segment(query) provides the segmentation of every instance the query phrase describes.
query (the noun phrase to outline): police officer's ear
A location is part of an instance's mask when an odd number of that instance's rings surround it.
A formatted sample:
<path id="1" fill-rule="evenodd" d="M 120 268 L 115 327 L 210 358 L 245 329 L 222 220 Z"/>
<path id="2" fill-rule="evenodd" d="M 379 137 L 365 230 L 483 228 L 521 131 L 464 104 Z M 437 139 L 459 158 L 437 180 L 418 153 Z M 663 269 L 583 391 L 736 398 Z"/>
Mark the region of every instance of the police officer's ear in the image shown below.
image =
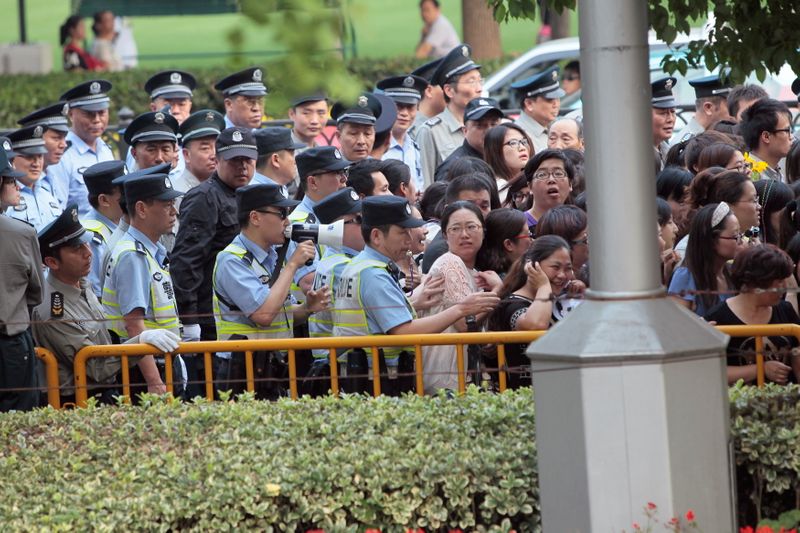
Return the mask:
<path id="1" fill-rule="evenodd" d="M 231 97 L 225 97 L 223 101 L 225 110 L 226 112 L 227 113 L 231 111 L 233 106 L 233 101 Z"/>
<path id="2" fill-rule="evenodd" d="M 457 82 L 452 82 L 454 83 L 447 83 L 442 85 L 443 90 L 444 94 L 448 99 L 452 99 L 455 95 L 456 91 L 456 86 Z"/>
<path id="3" fill-rule="evenodd" d="M 59 259 L 51 255 L 43 257 L 43 264 L 48 268 L 53 271 L 59 271 L 61 263 Z M 52 252 L 60 257 L 58 249 Z"/>

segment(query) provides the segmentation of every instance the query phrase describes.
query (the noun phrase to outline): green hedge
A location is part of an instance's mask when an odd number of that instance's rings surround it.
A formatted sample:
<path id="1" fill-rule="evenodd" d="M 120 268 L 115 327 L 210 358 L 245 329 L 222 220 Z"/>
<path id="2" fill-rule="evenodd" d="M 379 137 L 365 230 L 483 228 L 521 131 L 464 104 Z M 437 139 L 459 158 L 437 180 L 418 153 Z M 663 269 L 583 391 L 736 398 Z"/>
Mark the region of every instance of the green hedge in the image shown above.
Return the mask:
<path id="1" fill-rule="evenodd" d="M 352 397 L 270 403 L 253 401 L 190 405 L 157 401 L 142 407 L 113 407 L 68 411 L 46 410 L 0 415 L 0 520 L 4 531 L 59 530 L 129 531 L 134 530 L 254 530 L 301 531 L 323 527 L 326 532 L 361 531 L 366 527 L 378 527 L 385 531 L 403 531 L 406 525 L 432 530 L 454 527 L 469 531 L 531 531 L 539 528 L 533 396 L 530 390 L 493 396 L 473 391 L 458 399 L 406 397 L 401 399 Z"/>
<path id="2" fill-rule="evenodd" d="M 114 112 L 125 105 L 138 113 L 148 109 L 150 99 L 143 89 L 145 81 L 156 72 L 163 69 L 138 69 L 131 71 L 99 74 L 57 72 L 45 75 L 4 75 L 0 84 L 0 128 L 14 128 L 18 119 L 37 108 L 56 102 L 61 94 L 70 87 L 93 77 L 103 77 L 114 84 L 111 94 Z M 408 72 L 420 65 L 422 61 L 412 58 L 389 59 L 354 59 L 348 63 L 348 70 L 364 82 L 364 88 L 371 88 L 375 82 L 385 77 Z M 198 80 L 198 87 L 195 91 L 194 109 L 211 108 L 222 110 L 222 101 L 219 95 L 213 88 L 214 84 L 235 69 L 217 66 L 201 69 L 189 69 Z M 487 76 L 511 59 L 507 57 L 497 61 L 483 62 L 483 75 Z M 283 118 L 287 110 L 271 105 L 271 100 L 268 96 L 265 103 L 268 116 Z M 273 77 L 269 62 L 265 66 L 267 85 L 274 88 L 282 84 Z M 112 115 L 111 122 L 116 123 L 116 115 Z"/>

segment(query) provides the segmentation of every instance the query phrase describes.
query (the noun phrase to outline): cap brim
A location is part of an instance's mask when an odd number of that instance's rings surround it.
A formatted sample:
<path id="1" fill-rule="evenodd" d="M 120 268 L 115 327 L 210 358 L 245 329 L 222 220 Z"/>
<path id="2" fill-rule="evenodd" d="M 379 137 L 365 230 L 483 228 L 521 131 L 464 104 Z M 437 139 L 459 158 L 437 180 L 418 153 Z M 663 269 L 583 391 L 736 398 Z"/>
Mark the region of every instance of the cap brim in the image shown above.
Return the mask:
<path id="1" fill-rule="evenodd" d="M 15 149 L 16 155 L 43 155 L 49 153 L 45 146 L 36 146 L 35 147 L 19 148 Z"/>
<path id="2" fill-rule="evenodd" d="M 492 108 L 480 110 L 466 117 L 466 120 L 479 120 L 488 114 L 491 113 L 497 114 L 499 118 L 504 118 L 505 114 L 500 110 Z"/>
<path id="3" fill-rule="evenodd" d="M 7 177 L 16 179 L 24 177 L 26 174 L 22 172 L 16 170 L 12 168 L 5 170 L 0 170 L 0 177 Z"/>
<path id="4" fill-rule="evenodd" d="M 188 91 L 175 91 L 171 92 L 157 95 L 151 99 L 159 98 L 170 99 L 180 99 L 187 98 L 191 99 L 193 97 L 193 93 Z"/>
<path id="5" fill-rule="evenodd" d="M 558 89 L 542 94 L 543 97 L 547 99 L 556 99 L 564 97 L 566 95 L 566 91 L 559 87 Z"/>
<path id="6" fill-rule="evenodd" d="M 89 231 L 85 231 L 77 237 L 65 242 L 62 246 L 79 246 L 91 242 L 93 238 L 93 233 Z"/>
<path id="7" fill-rule="evenodd" d="M 265 90 L 244 90 L 226 94 L 227 97 L 243 96 L 254 97 L 262 97 L 267 95 L 269 93 Z"/>
<path id="8" fill-rule="evenodd" d="M 671 100 L 666 100 L 652 103 L 652 108 L 663 109 L 677 108 L 677 101 L 673 99 L 669 99 Z"/>
<path id="9" fill-rule="evenodd" d="M 391 224 L 397 225 L 401 227 L 408 228 L 416 228 L 425 225 L 425 221 L 421 219 L 412 217 L 409 216 L 405 219 L 399 222 L 394 222 Z"/>
<path id="10" fill-rule="evenodd" d="M 139 143 L 161 141 L 177 142 L 177 137 L 169 133 L 163 132 L 149 132 L 136 139 L 133 143 L 134 145 Z"/>
<path id="11" fill-rule="evenodd" d="M 393 100 L 398 103 L 411 105 L 415 105 L 419 103 L 421 99 L 420 98 L 416 98 L 412 96 L 388 96 Z"/>
<path id="12" fill-rule="evenodd" d="M 63 133 L 69 133 L 69 126 L 67 125 L 49 125 L 45 128 L 49 130 L 54 130 Z"/>
<path id="13" fill-rule="evenodd" d="M 351 161 L 344 159 L 342 159 L 335 162 L 315 170 L 315 172 L 320 172 L 318 171 L 326 172 L 342 170 L 352 165 Z"/>
<path id="14" fill-rule="evenodd" d="M 97 103 L 81 105 L 71 105 L 70 108 L 73 109 L 81 109 L 85 111 L 90 111 L 94 112 L 106 110 L 110 107 L 110 102 L 105 102 L 103 103 Z"/>
<path id="15" fill-rule="evenodd" d="M 350 117 L 346 117 L 345 119 L 339 120 L 338 119 L 337 124 L 349 123 L 362 125 L 375 126 L 376 122 L 376 119 L 371 120 L 364 118 L 365 119 L 354 117 L 356 118 Z"/>
<path id="16" fill-rule="evenodd" d="M 301 203 L 297 200 L 289 199 L 288 198 L 272 204 L 271 203 L 272 206 L 281 207 L 285 207 L 290 208 L 295 207 Z"/>
<path id="17" fill-rule="evenodd" d="M 258 158 L 258 152 L 256 149 L 240 148 L 230 148 L 232 149 L 225 150 L 221 152 L 217 152 L 217 157 L 220 157 L 226 161 L 236 157 L 246 157 L 250 159 L 257 160 Z"/>
<path id="18" fill-rule="evenodd" d="M 171 200 L 179 197 L 184 195 L 184 193 L 174 189 L 166 191 L 161 194 L 157 196 L 151 197 L 157 200 Z"/>

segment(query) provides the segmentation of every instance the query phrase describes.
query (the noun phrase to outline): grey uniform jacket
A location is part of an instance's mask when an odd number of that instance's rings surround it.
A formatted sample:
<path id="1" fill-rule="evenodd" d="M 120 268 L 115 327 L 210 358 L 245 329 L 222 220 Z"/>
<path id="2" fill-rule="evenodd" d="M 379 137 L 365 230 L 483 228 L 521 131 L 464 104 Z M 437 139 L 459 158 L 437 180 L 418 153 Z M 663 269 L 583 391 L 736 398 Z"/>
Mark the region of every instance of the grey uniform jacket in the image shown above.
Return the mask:
<path id="1" fill-rule="evenodd" d="M 463 125 L 452 113 L 447 107 L 443 112 L 425 122 L 416 133 L 416 141 L 420 148 L 421 168 L 426 188 L 433 183 L 436 168 L 454 151 L 464 142 Z"/>

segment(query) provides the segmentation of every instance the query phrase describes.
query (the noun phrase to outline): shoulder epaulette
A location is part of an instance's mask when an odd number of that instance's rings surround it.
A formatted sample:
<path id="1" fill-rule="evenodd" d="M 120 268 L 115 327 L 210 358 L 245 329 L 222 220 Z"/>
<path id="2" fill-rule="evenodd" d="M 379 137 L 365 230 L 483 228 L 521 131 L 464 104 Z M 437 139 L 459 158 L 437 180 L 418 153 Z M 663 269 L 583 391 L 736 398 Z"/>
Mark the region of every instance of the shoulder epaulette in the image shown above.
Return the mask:
<path id="1" fill-rule="evenodd" d="M 440 117 L 436 116 L 427 120 L 424 124 L 432 127 L 442 122 L 442 120 Z"/>
<path id="2" fill-rule="evenodd" d="M 146 255 L 147 253 L 145 246 L 140 242 L 139 241 L 135 241 L 135 250 L 139 253 Z"/>
<path id="3" fill-rule="evenodd" d="M 103 235 L 98 232 L 93 232 L 93 236 L 92 240 L 95 244 L 99 245 L 103 245 L 104 240 Z"/>
<path id="4" fill-rule="evenodd" d="M 251 252 L 247 251 L 242 257 L 242 259 L 248 266 L 252 266 L 252 265 L 254 258 L 253 254 Z"/>

